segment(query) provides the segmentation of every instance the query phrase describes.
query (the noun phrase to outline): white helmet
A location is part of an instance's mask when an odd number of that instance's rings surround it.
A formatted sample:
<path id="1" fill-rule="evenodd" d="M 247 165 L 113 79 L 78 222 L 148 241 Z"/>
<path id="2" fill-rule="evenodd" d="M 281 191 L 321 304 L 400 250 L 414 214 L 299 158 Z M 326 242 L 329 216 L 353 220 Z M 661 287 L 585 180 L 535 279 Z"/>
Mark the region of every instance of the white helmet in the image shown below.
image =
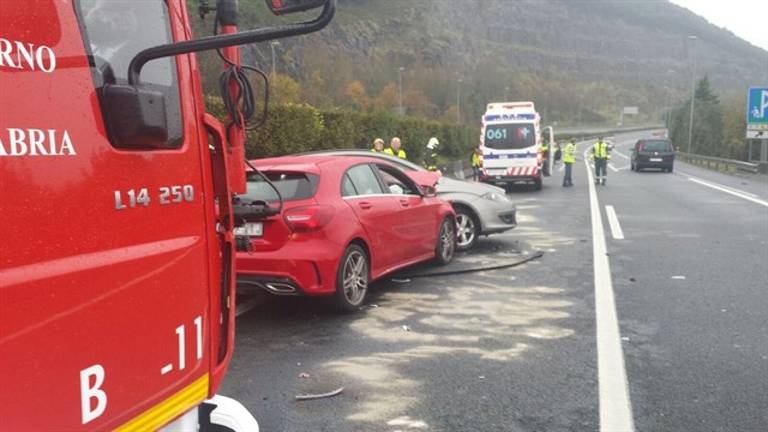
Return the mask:
<path id="1" fill-rule="evenodd" d="M 427 146 L 428 149 L 433 150 L 440 145 L 438 139 L 435 137 L 433 137 L 429 139 Z"/>

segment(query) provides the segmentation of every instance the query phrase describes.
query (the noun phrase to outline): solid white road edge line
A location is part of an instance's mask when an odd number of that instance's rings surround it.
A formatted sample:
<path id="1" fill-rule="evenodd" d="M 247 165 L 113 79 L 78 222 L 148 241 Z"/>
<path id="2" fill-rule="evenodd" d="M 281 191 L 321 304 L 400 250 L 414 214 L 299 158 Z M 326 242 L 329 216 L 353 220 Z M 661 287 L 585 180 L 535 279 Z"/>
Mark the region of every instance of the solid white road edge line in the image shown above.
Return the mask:
<path id="1" fill-rule="evenodd" d="M 753 198 L 760 198 L 758 195 L 730 187 L 717 183 L 709 181 L 691 174 L 677 170 L 676 174 L 709 183 L 714 184 L 723 188 L 728 189 L 734 192 L 741 193 L 741 194 L 749 196 Z"/>
<path id="2" fill-rule="evenodd" d="M 587 166 L 593 240 L 593 268 L 594 276 L 598 375 L 600 426 L 600 432 L 634 432 L 634 424 L 619 328 L 606 243 L 599 204 L 591 170 Z"/>
<path id="3" fill-rule="evenodd" d="M 761 205 L 768 208 L 768 202 L 766 201 L 755 198 L 752 197 L 743 192 L 735 190 L 714 184 L 691 177 L 688 177 L 688 180 L 708 187 L 714 189 L 736 196 L 741 198 Z"/>
<path id="4" fill-rule="evenodd" d="M 606 213 L 612 233 L 613 238 L 617 240 L 624 240 L 624 235 L 622 229 L 619 223 L 617 215 L 613 206 L 609 205 L 605 205 Z"/>

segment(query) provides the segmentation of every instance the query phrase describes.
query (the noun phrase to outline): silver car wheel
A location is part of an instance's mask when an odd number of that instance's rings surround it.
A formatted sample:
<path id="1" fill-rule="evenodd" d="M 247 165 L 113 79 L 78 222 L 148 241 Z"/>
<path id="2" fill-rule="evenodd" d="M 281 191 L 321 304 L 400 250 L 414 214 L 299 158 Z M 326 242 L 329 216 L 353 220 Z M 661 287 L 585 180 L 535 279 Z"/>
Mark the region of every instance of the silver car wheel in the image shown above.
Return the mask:
<path id="1" fill-rule="evenodd" d="M 348 302 L 353 305 L 357 305 L 361 303 L 366 294 L 368 283 L 368 271 L 366 257 L 358 251 L 354 251 L 348 255 L 344 264 L 343 275 L 343 283 L 344 295 Z"/>
<path id="2" fill-rule="evenodd" d="M 469 214 L 459 213 L 456 215 L 457 227 L 457 246 L 461 248 L 468 246 L 474 241 L 476 233 L 476 229 L 474 220 Z"/>
<path id="3" fill-rule="evenodd" d="M 439 240 L 441 244 L 440 251 L 442 257 L 445 262 L 449 262 L 453 256 L 455 243 L 455 229 L 452 223 L 447 221 L 442 224 L 440 232 L 440 240 Z"/>

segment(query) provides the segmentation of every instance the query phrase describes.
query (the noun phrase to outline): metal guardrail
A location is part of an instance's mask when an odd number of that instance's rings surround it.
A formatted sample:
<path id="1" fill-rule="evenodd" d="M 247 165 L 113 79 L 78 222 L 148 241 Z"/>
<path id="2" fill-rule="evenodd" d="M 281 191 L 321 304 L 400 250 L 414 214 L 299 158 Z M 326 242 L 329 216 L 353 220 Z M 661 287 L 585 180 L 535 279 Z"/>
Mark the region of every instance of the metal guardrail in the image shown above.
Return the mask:
<path id="1" fill-rule="evenodd" d="M 709 169 L 714 169 L 720 171 L 732 172 L 739 171 L 749 172 L 755 174 L 759 173 L 759 164 L 741 161 L 707 156 L 686 153 L 678 151 L 676 154 L 677 158 L 684 161 L 705 167 Z"/>

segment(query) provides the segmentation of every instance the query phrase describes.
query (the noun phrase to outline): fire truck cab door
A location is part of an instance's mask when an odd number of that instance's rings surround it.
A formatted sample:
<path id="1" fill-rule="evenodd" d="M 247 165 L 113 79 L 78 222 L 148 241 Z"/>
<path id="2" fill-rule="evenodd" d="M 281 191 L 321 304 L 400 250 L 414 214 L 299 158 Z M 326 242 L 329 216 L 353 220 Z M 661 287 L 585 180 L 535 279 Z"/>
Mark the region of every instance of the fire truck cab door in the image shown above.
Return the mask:
<path id="1" fill-rule="evenodd" d="M 209 288 L 219 275 L 215 262 L 221 259 L 216 241 L 207 140 L 200 136 L 189 55 L 151 61 L 142 72 L 142 84 L 164 94 L 168 141 L 152 148 L 125 148 L 110 140 L 99 95 L 107 84 L 126 84 L 128 62 L 140 49 L 186 38 L 182 17 L 187 15 L 183 1 L 36 0 L 3 2 L 0 14 L 0 201 L 2 207 L 0 233 L 0 418 L 6 430 L 112 430 L 127 426 L 149 431 L 191 408 L 208 396 L 209 346 Z"/>

